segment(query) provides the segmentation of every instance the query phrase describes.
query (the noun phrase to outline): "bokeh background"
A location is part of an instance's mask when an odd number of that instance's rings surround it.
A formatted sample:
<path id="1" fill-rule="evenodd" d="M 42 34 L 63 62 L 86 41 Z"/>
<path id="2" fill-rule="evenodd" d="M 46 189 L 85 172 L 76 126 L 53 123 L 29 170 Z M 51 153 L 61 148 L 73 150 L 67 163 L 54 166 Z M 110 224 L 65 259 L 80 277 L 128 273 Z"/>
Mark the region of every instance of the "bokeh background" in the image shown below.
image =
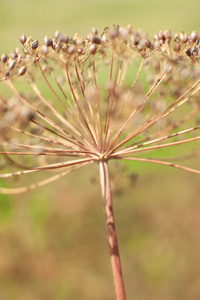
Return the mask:
<path id="1" fill-rule="evenodd" d="M 0 195 L 0 300 L 95 300 L 111 300 L 115 298 L 107 244 L 102 205 L 98 180 L 98 168 L 88 167 L 62 179 L 58 182 L 29 193 L 10 197 Z M 136 164 L 128 167 L 126 181 L 123 176 L 118 178 L 114 196 L 115 215 L 122 263 L 128 300 L 196 300 L 200 298 L 200 176 L 162 167 Z M 133 24 L 133 28 L 140 28 L 148 31 L 150 35 L 161 30 L 170 29 L 174 32 L 182 30 L 189 33 L 195 29 L 200 33 L 200 23 L 199 18 L 200 4 L 199 0 L 186 1 L 182 0 L 125 0 L 121 1 L 115 0 L 75 0 L 71 1 L 63 0 L 0 0 L 0 52 L 10 52 L 16 47 L 20 47 L 19 38 L 22 33 L 42 41 L 44 35 L 52 36 L 57 29 L 71 36 L 78 32 L 85 37 L 94 25 L 101 33 L 105 26 Z M 198 158 L 192 163 L 200 169 L 200 162 Z M 129 172 L 134 173 L 129 177 Z"/>

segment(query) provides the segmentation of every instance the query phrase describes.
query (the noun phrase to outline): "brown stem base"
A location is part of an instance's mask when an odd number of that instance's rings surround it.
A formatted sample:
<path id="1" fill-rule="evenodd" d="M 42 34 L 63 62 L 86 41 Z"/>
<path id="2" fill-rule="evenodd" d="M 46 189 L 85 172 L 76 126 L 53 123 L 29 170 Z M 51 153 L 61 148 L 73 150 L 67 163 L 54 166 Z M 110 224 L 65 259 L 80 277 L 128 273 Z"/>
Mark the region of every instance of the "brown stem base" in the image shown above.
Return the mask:
<path id="1" fill-rule="evenodd" d="M 107 161 L 100 161 L 99 164 L 99 168 L 101 184 L 102 194 L 104 205 L 104 211 L 106 223 L 107 236 L 110 252 L 111 265 L 112 269 L 115 288 L 115 289 L 117 300 L 124 300 L 126 299 L 124 286 L 121 266 L 119 253 L 116 233 L 114 219 L 112 203 L 112 199 L 110 183 Z"/>

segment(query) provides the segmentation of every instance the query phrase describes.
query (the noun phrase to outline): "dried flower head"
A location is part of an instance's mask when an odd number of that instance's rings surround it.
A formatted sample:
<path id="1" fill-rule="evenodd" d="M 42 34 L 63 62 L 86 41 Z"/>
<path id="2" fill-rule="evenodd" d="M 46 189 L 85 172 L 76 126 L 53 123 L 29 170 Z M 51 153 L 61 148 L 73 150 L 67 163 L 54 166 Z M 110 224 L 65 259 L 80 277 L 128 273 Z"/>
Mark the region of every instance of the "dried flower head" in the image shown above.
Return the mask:
<path id="1" fill-rule="evenodd" d="M 45 36 L 42 45 L 31 37 L 21 36 L 22 52 L 16 49 L 9 55 L 2 53 L 0 68 L 1 85 L 5 84 L 15 97 L 10 99 L 0 94 L 0 110 L 1 154 L 12 158 L 13 168 L 21 166 L 22 170 L 13 171 L 0 175 L 0 179 L 48 170 L 57 170 L 58 174 L 28 186 L 16 188 L 0 188 L 0 193 L 11 194 L 24 192 L 49 183 L 72 171 L 88 164 L 97 162 L 99 166 L 102 194 L 105 201 L 105 211 L 109 245 L 111 250 L 111 259 L 117 295 L 117 299 L 125 299 L 113 219 L 108 167 L 108 160 L 124 160 L 153 163 L 172 167 L 199 174 L 200 170 L 174 162 L 174 161 L 199 155 L 200 126 L 199 121 L 200 90 L 199 37 L 195 30 L 190 35 L 182 32 L 173 35 L 171 31 L 159 32 L 150 39 L 146 33 L 139 30 L 133 31 L 132 26 L 122 27 L 117 25 L 112 28 L 106 27 L 100 36 L 96 27 L 92 29 L 85 39 L 76 34 L 72 38 L 57 31 L 52 38 Z M 157 152 L 164 148 L 177 149 L 175 157 L 162 157 L 162 152 Z M 41 156 L 45 157 L 43 161 L 35 159 Z M 44 85 L 49 91 L 48 95 L 43 87 Z"/>

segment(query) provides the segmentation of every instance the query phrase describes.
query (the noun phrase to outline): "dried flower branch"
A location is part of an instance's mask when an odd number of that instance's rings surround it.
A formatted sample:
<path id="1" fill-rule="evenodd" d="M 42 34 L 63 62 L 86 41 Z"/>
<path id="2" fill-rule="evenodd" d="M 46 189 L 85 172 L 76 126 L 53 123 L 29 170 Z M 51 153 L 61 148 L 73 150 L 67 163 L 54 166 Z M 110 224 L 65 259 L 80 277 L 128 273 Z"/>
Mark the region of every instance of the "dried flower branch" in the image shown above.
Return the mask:
<path id="1" fill-rule="evenodd" d="M 57 170 L 58 174 L 28 186 L 16 188 L 0 188 L 0 193 L 9 194 L 23 193 L 54 181 L 81 167 L 91 163 L 98 163 L 109 247 L 117 300 L 125 300 L 125 293 L 114 221 L 108 163 L 110 159 L 148 162 L 172 167 L 194 173 L 200 174 L 200 170 L 175 163 L 174 161 L 199 156 L 199 147 L 200 133 L 199 116 L 200 97 L 199 36 L 195 30 L 189 35 L 182 32 L 173 35 L 171 31 L 159 32 L 150 40 L 147 34 L 139 30 L 133 31 L 131 25 L 124 27 L 105 28 L 100 37 L 96 28 L 84 39 L 77 34 L 71 39 L 57 31 L 53 38 L 45 37 L 42 45 L 31 37 L 21 36 L 22 52 L 16 49 L 9 55 L 2 53 L 0 67 L 0 80 L 12 94 L 11 98 L 6 97 L 3 91 L 0 96 L 0 153 L 9 165 L 10 173 L 0 174 L 2 179 L 50 170 Z M 156 158 L 157 149 L 176 147 L 177 157 L 171 158 Z M 179 153 L 180 145 L 184 145 L 185 151 Z M 145 153 L 151 153 L 152 157 L 147 157 Z M 43 157 L 42 163 L 38 158 Z"/>

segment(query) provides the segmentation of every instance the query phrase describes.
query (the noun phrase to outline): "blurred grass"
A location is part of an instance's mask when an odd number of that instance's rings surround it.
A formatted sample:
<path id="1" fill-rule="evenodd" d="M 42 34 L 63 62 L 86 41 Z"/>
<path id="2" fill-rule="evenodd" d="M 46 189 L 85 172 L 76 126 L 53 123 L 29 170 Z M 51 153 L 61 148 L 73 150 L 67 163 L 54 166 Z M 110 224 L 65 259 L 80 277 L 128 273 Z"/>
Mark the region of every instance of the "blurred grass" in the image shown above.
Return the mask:
<path id="1" fill-rule="evenodd" d="M 8 197 L 0 194 L 0 300 L 45 300 L 64 300 L 68 299 L 85 300 L 114 300 L 114 294 L 100 193 L 97 169 L 89 167 L 62 179 L 57 183 L 23 195 Z M 151 300 L 195 300 L 200 298 L 200 238 L 199 197 L 200 191 L 199 176 L 148 164 L 133 163 L 128 165 L 129 171 L 138 174 L 138 180 L 132 184 L 122 180 L 120 189 L 114 198 L 116 220 L 128 299 Z M 101 31 L 107 26 L 114 24 L 124 25 L 131 23 L 133 27 L 148 30 L 150 34 L 167 29 L 190 32 L 194 29 L 200 31 L 199 15 L 200 1 L 164 1 L 160 0 L 144 1 L 135 0 L 115 1 L 60 1 L 50 1 L 0 0 L 0 52 L 10 52 L 16 46 L 20 47 L 19 36 L 24 33 L 40 40 L 46 35 L 51 35 L 58 29 L 72 36 L 76 31 L 85 36 L 94 25 Z M 200 168 L 200 162 L 196 160 L 194 164 Z"/>
<path id="2" fill-rule="evenodd" d="M 70 1 L 60 0 L 55 1 L 49 0 L 37 0 L 33 1 L 19 0 L 1 0 L 0 5 L 0 22 L 1 26 L 0 35 L 0 52 L 13 50 L 16 46 L 20 46 L 18 39 L 22 33 L 32 36 L 37 39 L 42 40 L 45 35 L 52 35 L 58 29 L 67 34 L 72 35 L 77 32 L 84 36 L 91 30 L 91 27 L 96 26 L 101 33 L 105 26 L 111 26 L 115 24 L 123 25 L 132 24 L 134 28 L 140 28 L 147 31 L 151 34 L 158 32 L 160 30 L 170 29 L 174 31 L 178 31 L 183 30 L 190 33 L 193 29 L 200 30 L 199 15 L 200 2 L 197 0 L 189 1 L 175 0 L 177 1 L 170 0 L 166 1 L 162 0 L 154 0 L 150 1 L 144 0 L 126 0 L 122 1 L 118 0 L 96 0 L 98 1 L 86 0 L 83 2 L 79 0 Z"/>

